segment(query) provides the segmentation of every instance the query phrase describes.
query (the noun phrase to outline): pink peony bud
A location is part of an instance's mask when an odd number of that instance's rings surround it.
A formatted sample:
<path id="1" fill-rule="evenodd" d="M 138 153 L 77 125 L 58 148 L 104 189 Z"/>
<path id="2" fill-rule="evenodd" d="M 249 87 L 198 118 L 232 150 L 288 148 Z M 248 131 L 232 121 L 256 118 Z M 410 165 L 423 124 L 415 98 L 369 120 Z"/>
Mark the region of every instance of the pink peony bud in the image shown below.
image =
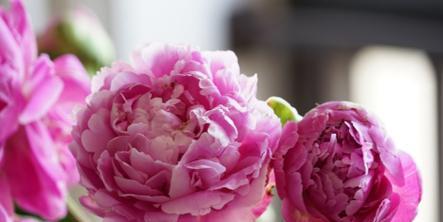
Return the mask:
<path id="1" fill-rule="evenodd" d="M 254 221 L 263 211 L 269 203 L 266 187 L 269 180 L 269 163 L 272 152 L 276 147 L 281 129 L 279 121 L 265 102 L 256 99 L 256 77 L 247 77 L 240 74 L 236 56 L 230 51 L 202 52 L 187 46 L 150 44 L 135 52 L 132 64 L 116 63 L 110 68 L 103 69 L 93 80 L 93 92 L 86 107 L 79 113 L 77 126 L 72 130 L 75 141 L 71 147 L 77 159 L 81 175 L 81 183 L 89 190 L 89 195 L 82 198 L 82 204 L 98 215 L 109 221 L 196 222 Z"/>
<path id="2" fill-rule="evenodd" d="M 276 182 L 278 193 L 283 202 L 282 211 L 285 221 L 290 222 L 320 222 L 339 221 L 380 222 L 384 221 L 409 222 L 414 219 L 421 196 L 421 183 L 419 174 L 413 161 L 407 154 L 396 150 L 392 141 L 386 134 L 376 119 L 371 116 L 360 106 L 346 102 L 328 102 L 313 109 L 299 122 L 289 122 L 285 125 L 273 164 L 276 176 Z"/>

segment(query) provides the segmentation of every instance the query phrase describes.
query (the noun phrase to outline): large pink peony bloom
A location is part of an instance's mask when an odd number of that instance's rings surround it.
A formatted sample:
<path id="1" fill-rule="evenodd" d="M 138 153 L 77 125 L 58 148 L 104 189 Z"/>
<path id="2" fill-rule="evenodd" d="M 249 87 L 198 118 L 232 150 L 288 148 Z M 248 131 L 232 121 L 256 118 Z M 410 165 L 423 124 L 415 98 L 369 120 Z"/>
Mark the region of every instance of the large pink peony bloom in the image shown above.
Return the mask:
<path id="1" fill-rule="evenodd" d="M 278 119 L 264 103 L 256 99 L 256 77 L 249 78 L 240 74 L 236 56 L 231 52 L 201 52 L 186 46 L 151 44 L 136 52 L 133 57 L 133 64 L 118 63 L 109 68 L 105 68 L 93 81 L 93 93 L 86 108 L 79 114 L 78 125 L 72 130 L 75 141 L 71 147 L 78 162 L 82 184 L 89 190 L 89 195 L 82 198 L 82 203 L 92 211 L 110 221 L 135 222 L 143 221 L 168 222 L 183 222 L 252 221 L 264 210 L 268 197 L 260 202 L 265 194 L 270 157 L 280 135 L 281 127 Z"/>
<path id="2" fill-rule="evenodd" d="M 0 7 L 0 124 L 0 180 L 0 202 L 3 206 L 1 211 L 12 216 L 14 203 L 24 210 L 50 220 L 56 219 L 64 216 L 66 212 L 65 199 L 67 191 L 67 185 L 78 180 L 78 174 L 74 160 L 68 148 L 71 139 L 70 129 L 74 119 L 71 113 L 74 107 L 82 102 L 89 91 L 88 77 L 79 61 L 74 57 L 69 55 L 58 58 L 53 62 L 45 55 L 38 57 L 35 42 L 35 37 L 30 27 L 26 13 L 21 1 L 12 0 L 9 12 Z"/>
<path id="3" fill-rule="evenodd" d="M 421 181 L 415 165 L 411 158 L 406 154 L 396 150 L 392 141 L 385 133 L 379 123 L 362 108 L 354 104 L 346 102 L 328 102 L 313 109 L 298 123 L 290 122 L 285 125 L 278 150 L 275 154 L 274 168 L 276 175 L 277 188 L 279 195 L 283 200 L 282 212 L 286 222 L 325 222 L 332 221 L 385 222 L 389 221 L 404 222 L 409 222 L 414 219 L 421 196 Z"/>

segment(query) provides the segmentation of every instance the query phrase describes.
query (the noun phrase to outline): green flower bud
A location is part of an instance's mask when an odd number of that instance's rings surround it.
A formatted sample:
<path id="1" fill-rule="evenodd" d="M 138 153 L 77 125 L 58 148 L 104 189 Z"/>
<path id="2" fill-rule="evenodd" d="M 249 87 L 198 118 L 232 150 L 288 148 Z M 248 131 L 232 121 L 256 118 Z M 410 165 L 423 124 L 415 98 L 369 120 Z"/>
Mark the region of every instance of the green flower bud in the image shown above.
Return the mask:
<path id="1" fill-rule="evenodd" d="M 48 26 L 47 30 L 39 36 L 38 41 L 39 50 L 40 52 L 49 54 L 52 58 L 58 57 L 59 55 L 68 53 L 76 55 L 81 61 L 87 70 L 91 75 L 96 73 L 101 67 L 108 65 L 115 59 L 115 52 L 113 43 L 98 19 L 92 12 L 82 9 L 78 9 L 70 11 L 63 16 L 56 19 L 52 24 Z"/>
<path id="2" fill-rule="evenodd" d="M 272 108 L 274 112 L 280 119 L 282 125 L 283 125 L 288 121 L 299 121 L 303 118 L 302 116 L 298 114 L 297 110 L 293 107 L 287 102 L 283 99 L 279 97 L 271 97 L 266 101 L 268 105 L 268 106 Z"/>

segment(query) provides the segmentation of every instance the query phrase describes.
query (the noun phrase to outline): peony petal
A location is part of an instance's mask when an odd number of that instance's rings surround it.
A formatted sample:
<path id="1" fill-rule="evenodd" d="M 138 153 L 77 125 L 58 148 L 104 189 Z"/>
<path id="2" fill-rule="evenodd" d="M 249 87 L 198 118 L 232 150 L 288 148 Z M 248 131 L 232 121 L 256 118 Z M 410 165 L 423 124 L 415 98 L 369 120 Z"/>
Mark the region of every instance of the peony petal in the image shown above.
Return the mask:
<path id="1" fill-rule="evenodd" d="M 0 8 L 1 12 L 0 17 L 0 58 L 4 61 L 9 62 L 10 68 L 17 72 L 16 78 L 23 80 L 25 68 L 31 65 L 36 56 L 36 48 L 35 37 L 30 24 L 27 14 L 21 1 L 11 1 L 10 10 L 9 12 L 4 12 L 2 8 Z"/>
<path id="2" fill-rule="evenodd" d="M 0 206 L 0 221 L 3 222 L 12 222 L 12 219 L 9 214 L 8 214 L 6 209 L 1 205 Z"/>
<path id="3" fill-rule="evenodd" d="M 153 191 L 149 187 L 134 180 L 124 178 L 116 176 L 114 176 L 114 179 L 116 184 L 120 189 L 123 193 L 135 194 L 142 195 L 152 194 Z"/>
<path id="4" fill-rule="evenodd" d="M 404 174 L 401 162 L 401 160 L 396 154 L 391 151 L 386 150 L 382 149 L 380 152 L 380 158 L 387 170 L 387 172 L 390 176 L 391 180 L 391 182 L 400 186 L 403 186 L 404 182 Z"/>
<path id="5" fill-rule="evenodd" d="M 11 191 L 6 177 L 7 176 L 2 173 L 0 175 L 0 209 L 4 210 L 4 216 L 10 215 L 14 212 L 13 201 L 11 194 Z"/>
<path id="6" fill-rule="evenodd" d="M 22 54 L 24 60 L 24 64 L 28 66 L 33 62 L 37 54 L 36 38 L 32 30 L 31 23 L 29 22 L 29 18 L 27 13 L 22 2 L 17 0 L 13 0 L 11 3 L 11 10 L 8 17 L 12 29 L 15 29 L 10 31 L 15 34 L 16 39 L 19 44 L 21 48 Z"/>
<path id="7" fill-rule="evenodd" d="M 185 166 L 189 169 L 198 170 L 207 169 L 211 169 L 212 172 L 216 174 L 222 174 L 226 169 L 223 165 L 217 162 L 209 160 L 197 160 L 186 164 Z"/>
<path id="8" fill-rule="evenodd" d="M 88 196 L 82 196 L 81 198 L 80 196 L 79 202 L 85 207 L 89 210 L 93 212 L 93 213 L 102 217 L 105 215 L 104 210 L 102 210 L 92 198 Z"/>
<path id="9" fill-rule="evenodd" d="M 178 215 L 168 214 L 161 212 L 146 212 L 144 218 L 144 222 L 177 222 L 178 218 Z"/>
<path id="10" fill-rule="evenodd" d="M 90 92 L 90 80 L 88 75 L 86 71 L 80 61 L 75 56 L 71 55 L 63 55 L 54 60 L 55 74 L 62 80 L 63 84 L 63 91 L 61 94 L 57 103 L 83 103 L 86 97 Z"/>
<path id="11" fill-rule="evenodd" d="M 171 198 L 175 198 L 183 196 L 191 193 L 195 190 L 194 189 L 191 185 L 191 179 L 189 173 L 189 171 L 182 166 L 178 165 L 172 170 L 172 174 L 170 186 L 169 195 Z"/>
<path id="12" fill-rule="evenodd" d="M 400 196 L 400 202 L 398 206 L 398 209 L 395 214 L 392 221 L 412 221 L 415 217 L 417 213 L 417 207 L 420 202 L 422 195 L 422 184 L 419 172 L 412 158 L 407 154 L 403 152 L 400 152 L 399 157 L 401 161 L 402 166 L 405 177 L 405 184 L 402 186 L 394 186 L 393 191 Z"/>
<path id="13" fill-rule="evenodd" d="M 7 77 L 20 80 L 23 78 L 23 68 L 24 62 L 22 58 L 19 46 L 14 38 L 13 34 L 9 28 L 8 25 L 4 19 L 0 18 L 0 59 L 2 59 L 3 63 L 0 67 L 3 75 L 10 73 L 12 73 Z"/>
<path id="14" fill-rule="evenodd" d="M 34 139 L 40 135 L 34 132 L 26 134 L 25 129 L 21 129 L 8 142 L 8 148 L 5 154 L 5 169 L 15 201 L 22 208 L 29 212 L 34 213 L 48 220 L 54 220 L 63 217 L 66 213 L 65 197 L 66 195 L 64 185 L 62 181 L 63 177 L 60 177 L 58 168 L 51 169 L 48 171 L 47 167 L 53 166 L 51 158 L 55 158 L 55 155 L 51 155 L 48 160 L 42 152 L 48 148 L 53 148 L 49 145 L 40 143 L 44 141 Z M 26 128 L 32 131 L 32 128 Z M 41 152 L 36 150 L 42 149 Z M 27 166 L 25 169 L 23 166 Z"/>
<path id="15" fill-rule="evenodd" d="M 376 147 L 380 154 L 381 161 L 386 168 L 391 180 L 395 184 L 402 186 L 404 183 L 404 175 L 401 163 L 401 159 L 398 156 L 397 151 L 394 150 L 395 146 L 393 143 L 392 139 L 387 137 L 381 129 L 373 128 L 369 133 L 371 137 L 376 144 Z"/>
<path id="16" fill-rule="evenodd" d="M 120 202 L 109 194 L 106 190 L 103 190 L 101 189 L 94 193 L 94 199 L 99 206 L 106 208 L 111 208 L 116 206 L 120 204 Z"/>
<path id="17" fill-rule="evenodd" d="M 10 95 L 4 95 L 10 92 L 2 92 L 4 91 L 10 91 L 11 89 L 4 87 L 0 81 L 0 104 L 3 103 L 1 106 L 5 106 L 2 108 L 0 108 L 0 122 L 4 123 L 8 123 L 8 127 L 0 127 L 0 141 L 5 141 L 7 137 L 8 137 L 18 129 L 19 123 L 18 119 L 24 102 L 22 96 Z M 0 72 L 1 74 L 1 69 Z"/>
<path id="18" fill-rule="evenodd" d="M 91 130 L 85 130 L 81 135 L 81 142 L 83 146 L 84 149 L 89 152 L 98 152 L 103 150 L 106 148 L 107 142 L 106 138 L 98 136 L 101 134 L 96 134 Z"/>
<path id="19" fill-rule="evenodd" d="M 50 174 L 52 178 L 64 180 L 68 177 L 74 176 L 76 175 L 66 175 L 60 163 L 60 151 L 57 150 L 57 146 L 55 142 L 52 138 L 50 134 L 49 128 L 40 122 L 35 122 L 24 127 L 26 132 L 27 137 L 29 144 L 30 150 L 42 168 L 48 174 Z M 66 149 L 63 146 L 62 149 Z"/>
<path id="20" fill-rule="evenodd" d="M 151 195 L 133 194 L 120 194 L 121 197 L 129 197 L 134 198 L 141 201 L 145 201 L 143 203 L 147 202 L 156 203 L 163 203 L 169 200 L 170 200 L 170 198 L 166 196 L 158 195 Z M 154 193 L 153 191 L 152 193 Z"/>
<path id="21" fill-rule="evenodd" d="M 202 192 L 197 192 L 190 195 L 177 198 L 162 204 L 161 208 L 165 212 L 171 214 L 190 214 L 195 216 L 208 214 L 213 209 L 221 209 L 223 206 L 234 198 L 233 194 L 215 191 L 200 191 Z M 191 205 L 188 203 L 194 203 Z"/>
<path id="22" fill-rule="evenodd" d="M 230 142 L 228 141 L 234 141 L 237 139 L 238 133 L 236 126 L 233 121 L 233 120 L 229 118 L 228 114 L 228 110 L 222 107 L 218 107 L 214 109 L 210 110 L 206 114 L 211 121 L 210 120 L 210 125 L 208 130 L 209 134 L 213 135 L 215 139 L 216 138 L 225 138 L 223 137 L 216 137 L 219 133 L 215 131 L 219 130 L 218 127 L 220 127 L 223 132 L 223 136 L 227 136 L 227 140 L 226 142 L 222 140 L 221 141 L 222 146 L 228 146 L 226 145 Z"/>
<path id="23" fill-rule="evenodd" d="M 245 207 L 237 207 L 229 206 L 219 211 L 214 211 L 200 218 L 197 218 L 200 220 L 191 220 L 189 221 L 196 222 L 219 222 L 232 221 L 251 222 L 255 222 L 257 219 L 255 215 L 252 212 L 251 208 Z"/>
<path id="24" fill-rule="evenodd" d="M 287 195 L 286 192 L 287 188 L 286 187 L 290 185 L 286 181 L 285 171 L 284 167 L 285 155 L 287 154 L 288 150 L 294 147 L 297 141 L 298 137 L 297 129 L 297 125 L 294 121 L 290 121 L 284 126 L 280 141 L 279 142 L 278 148 L 273 155 L 273 159 L 272 164 L 274 169 L 276 180 L 276 186 L 278 193 L 282 198 Z M 302 161 L 296 161 L 300 163 L 304 161 Z"/>
<path id="25" fill-rule="evenodd" d="M 20 123 L 25 124 L 34 121 L 40 118 L 48 112 L 56 102 L 63 89 L 63 83 L 60 78 L 53 75 L 53 66 L 48 57 L 40 57 L 36 62 L 31 78 L 25 87 L 25 93 L 27 90 L 30 97 L 28 103 L 23 111 L 20 116 Z"/>
<path id="26" fill-rule="evenodd" d="M 117 185 L 114 176 L 114 170 L 112 161 L 113 161 L 108 151 L 104 151 L 100 156 L 98 160 L 97 165 L 98 174 L 101 180 L 106 188 L 106 190 L 110 191 L 117 190 Z"/>
<path id="27" fill-rule="evenodd" d="M 176 64 L 181 56 L 183 52 L 170 46 L 154 43 L 152 43 L 142 49 L 134 54 L 133 59 L 135 64 L 135 68 L 137 71 L 152 74 L 157 77 L 170 74 Z"/>
<path id="28" fill-rule="evenodd" d="M 134 73 L 126 73 L 123 75 L 119 75 L 112 79 L 110 87 L 111 92 L 112 91 L 116 91 L 129 85 L 141 84 L 146 85 L 150 85 L 150 78 L 146 75 L 138 75 Z"/>

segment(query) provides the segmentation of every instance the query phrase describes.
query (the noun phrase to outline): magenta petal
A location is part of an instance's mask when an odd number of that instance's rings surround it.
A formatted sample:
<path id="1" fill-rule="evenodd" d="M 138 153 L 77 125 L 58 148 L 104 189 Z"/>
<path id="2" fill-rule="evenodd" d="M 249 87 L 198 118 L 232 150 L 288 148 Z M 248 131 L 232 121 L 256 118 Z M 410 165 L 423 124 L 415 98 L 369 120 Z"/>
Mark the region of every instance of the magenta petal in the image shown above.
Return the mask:
<path id="1" fill-rule="evenodd" d="M 288 150 L 294 147 L 297 141 L 298 137 L 297 129 L 297 124 L 294 122 L 288 122 L 284 127 L 279 144 L 279 148 L 275 151 L 272 163 L 274 170 L 276 181 L 277 186 L 276 186 L 279 196 L 283 197 L 287 195 L 286 193 L 288 189 L 286 188 L 287 184 L 286 179 L 284 166 L 285 156 L 287 154 Z"/>
<path id="2" fill-rule="evenodd" d="M 0 165 L 3 161 L 3 158 L 5 150 L 4 152 L 4 142 L 1 142 L 0 145 Z"/>
<path id="3" fill-rule="evenodd" d="M 139 75 L 132 73 L 128 73 L 125 75 L 121 75 L 117 76 L 111 81 L 110 90 L 112 91 L 116 91 L 121 88 L 127 85 L 134 84 L 139 84 L 143 83 L 145 84 L 149 84 L 150 80 L 148 76 L 144 75 Z"/>
<path id="4" fill-rule="evenodd" d="M 172 214 L 190 214 L 195 216 L 200 215 L 204 215 L 208 213 L 213 209 L 221 209 L 225 204 L 233 199 L 234 195 L 230 193 L 226 193 L 215 191 L 200 191 L 202 192 L 197 192 L 190 195 L 174 199 L 163 204 L 162 205 L 162 210 L 167 213 Z"/>
<path id="5" fill-rule="evenodd" d="M 57 77 L 51 74 L 50 70 L 52 65 L 49 60 L 49 59 L 45 57 L 41 57 L 36 63 L 34 72 L 29 84 L 29 89 L 30 97 L 28 103 L 22 113 L 20 117 L 20 123 L 25 124 L 34 121 L 40 118 L 48 112 L 58 99 L 63 89 L 63 82 Z"/>
<path id="6" fill-rule="evenodd" d="M 402 186 L 404 182 L 404 174 L 402 166 L 401 160 L 396 152 L 398 152 L 393 149 L 395 147 L 392 143 L 391 139 L 387 138 L 377 140 L 382 144 L 379 145 L 380 157 L 388 172 L 387 172 L 390 176 L 392 182 L 397 185 Z"/>
<path id="7" fill-rule="evenodd" d="M 9 21 L 14 30 L 13 33 L 17 34 L 16 35 L 16 40 L 21 47 L 22 52 L 25 65 L 30 65 L 35 59 L 37 54 L 36 39 L 34 34 L 26 11 L 22 2 L 18 0 L 12 0 L 11 5 Z"/>
<path id="8" fill-rule="evenodd" d="M 59 158 L 58 153 L 57 147 L 52 139 L 48 128 L 41 122 L 33 122 L 35 123 L 29 124 L 24 127 L 29 144 L 30 150 L 36 159 L 44 168 L 55 175 L 62 177 L 63 174 L 57 169 L 59 169 L 58 164 L 59 164 L 58 159 Z"/>
<path id="9" fill-rule="evenodd" d="M 11 3 L 9 12 L 5 12 L 0 6 L 0 60 L 2 60 L 2 66 L 0 66 L 0 70 L 3 69 L 5 64 L 9 65 L 11 69 L 16 71 L 16 78 L 23 79 L 25 70 L 24 66 L 30 66 L 37 55 L 36 42 L 34 34 L 32 31 L 28 17 L 23 5 L 22 1 L 13 0 Z"/>
<path id="10" fill-rule="evenodd" d="M 96 214 L 96 215 L 103 216 L 104 216 L 104 210 L 100 208 L 97 204 L 91 197 L 87 196 L 82 196 L 81 198 L 80 196 L 79 202 L 85 207 L 89 210 Z"/>
<path id="11" fill-rule="evenodd" d="M 81 142 L 86 151 L 91 152 L 104 150 L 106 147 L 106 138 L 102 137 L 100 137 L 91 130 L 85 130 L 81 135 Z"/>
<path id="12" fill-rule="evenodd" d="M 5 154 L 5 169 L 11 188 L 15 200 L 18 205 L 29 212 L 34 213 L 46 219 L 54 220 L 63 216 L 66 214 L 65 196 L 66 194 L 60 177 L 53 177 L 59 172 L 56 168 L 48 171 L 46 167 L 50 166 L 53 160 L 46 159 L 47 163 L 42 159 L 44 155 L 38 154 L 29 146 L 32 141 L 32 146 L 41 149 L 50 148 L 51 146 L 47 144 L 41 144 L 39 140 L 31 140 L 26 133 L 25 129 L 21 129 L 8 141 L 8 148 Z M 55 155 L 52 155 L 48 158 L 55 158 Z M 32 133 L 33 137 L 39 135 Z M 26 168 L 22 166 L 27 166 Z"/>
<path id="13" fill-rule="evenodd" d="M 97 168 L 98 174 L 106 189 L 106 190 L 110 191 L 114 190 L 117 186 L 114 179 L 113 172 L 113 164 L 112 162 L 113 160 L 110 155 L 108 151 L 104 151 L 99 157 L 97 162 Z"/>
<path id="14" fill-rule="evenodd" d="M 180 57 L 183 52 L 179 49 L 166 45 L 156 43 L 152 43 L 148 45 L 150 46 L 144 48 L 137 53 L 139 54 L 135 54 L 134 58 L 136 66 L 136 70 L 150 74 L 159 77 L 170 74 Z"/>
<path id="15" fill-rule="evenodd" d="M 144 218 L 144 222 L 177 222 L 178 218 L 178 215 L 164 214 L 166 213 L 160 212 L 146 212 Z"/>
<path id="16" fill-rule="evenodd" d="M 1 204 L 0 207 L 0 222 L 12 222 L 12 218 L 8 215 L 7 211 Z"/>
<path id="17" fill-rule="evenodd" d="M 231 51 L 217 51 L 213 52 L 205 52 L 204 55 L 205 56 L 209 59 L 210 66 L 210 70 L 212 74 L 216 73 L 220 70 L 228 69 L 237 74 L 240 72 L 240 68 L 238 64 L 238 60 L 236 54 Z"/>
<path id="18" fill-rule="evenodd" d="M 290 184 L 288 194 L 293 205 L 299 209 L 305 211 L 306 211 L 306 209 L 303 196 L 303 189 L 301 176 L 298 172 L 294 172 L 292 173 L 291 173 L 287 176 L 288 184 Z"/>
<path id="19" fill-rule="evenodd" d="M 121 203 L 107 192 L 108 191 L 102 190 L 98 190 L 98 191 L 94 193 L 94 197 L 98 205 L 99 205 L 106 208 L 111 208 L 119 205 Z"/>
<path id="20" fill-rule="evenodd" d="M 1 208 L 8 214 L 12 214 L 14 210 L 13 206 L 13 202 L 9 185 L 7 181 L 6 175 L 5 175 L 2 173 L 0 173 L 0 208 Z"/>
<path id="21" fill-rule="evenodd" d="M 20 58 L 21 55 L 19 49 L 15 40 L 7 25 L 4 20 L 0 18 L 0 59 L 8 63 L 0 65 L 0 70 L 2 71 L 2 75 L 5 75 L 9 71 L 14 74 L 18 73 L 17 77 L 12 75 L 10 77 L 19 79 L 23 76 L 21 72 L 22 72 L 23 61 Z"/>
<path id="22" fill-rule="evenodd" d="M 186 195 L 194 191 L 194 190 L 191 186 L 190 181 L 191 179 L 188 170 L 181 166 L 177 166 L 172 170 L 171 185 L 169 195 L 170 197 L 174 198 Z"/>
<path id="23" fill-rule="evenodd" d="M 61 167 L 62 167 L 65 174 L 69 176 L 66 177 L 66 181 L 68 185 L 73 185 L 78 183 L 80 179 L 80 177 L 75 160 L 70 150 L 65 147 L 63 147 L 59 154 L 60 156 L 59 163 Z"/>
<path id="24" fill-rule="evenodd" d="M 200 170 L 207 169 L 211 170 L 212 173 L 217 174 L 222 174 L 226 170 L 224 166 L 217 162 L 209 160 L 197 160 L 186 164 L 186 167 L 189 169 Z"/>
<path id="25" fill-rule="evenodd" d="M 235 206 L 237 207 L 231 206 L 227 206 L 227 207 L 220 211 L 215 211 L 210 214 L 203 216 L 200 218 L 192 220 L 188 220 L 194 222 L 224 222 L 228 221 L 243 222 L 255 222 L 257 218 L 256 217 L 249 207 L 243 207 Z M 184 222 L 188 222 L 188 221 L 184 221 Z M 180 222 L 182 222 L 181 219 Z"/>
<path id="26" fill-rule="evenodd" d="M 399 204 L 398 209 L 394 216 L 392 221 L 412 221 L 415 217 L 417 213 L 417 207 L 421 199 L 422 193 L 422 187 L 420 175 L 414 162 L 408 154 L 401 152 L 399 156 L 400 157 L 403 170 L 405 177 L 405 184 L 399 188 L 394 186 L 393 191 L 397 193 L 401 199 Z"/>
<path id="27" fill-rule="evenodd" d="M 79 60 L 75 56 L 71 55 L 64 55 L 54 60 L 55 75 L 59 77 L 63 82 L 64 89 L 59 98 L 58 103 L 83 103 L 87 95 L 89 95 L 90 89 L 90 79 L 86 71 Z"/>
<path id="28" fill-rule="evenodd" d="M 140 183 L 139 182 L 134 180 L 128 179 L 121 177 L 115 176 L 114 179 L 116 184 L 120 189 L 123 192 L 127 194 L 133 194 L 144 195 L 151 194 L 152 192 L 150 188 L 145 185 Z"/>
<path id="29" fill-rule="evenodd" d="M 14 132 L 16 131 L 19 125 L 18 120 L 20 112 L 20 108 L 18 104 L 14 104 L 20 102 L 20 98 L 14 98 L 15 101 L 10 101 L 12 104 L 9 105 L 9 104 L 0 111 L 0 122 L 3 123 L 7 123 L 9 127 L 0 127 L 0 141 L 3 141 L 8 137 Z M 0 96 L 0 101 L 1 99 L 1 94 Z"/>

